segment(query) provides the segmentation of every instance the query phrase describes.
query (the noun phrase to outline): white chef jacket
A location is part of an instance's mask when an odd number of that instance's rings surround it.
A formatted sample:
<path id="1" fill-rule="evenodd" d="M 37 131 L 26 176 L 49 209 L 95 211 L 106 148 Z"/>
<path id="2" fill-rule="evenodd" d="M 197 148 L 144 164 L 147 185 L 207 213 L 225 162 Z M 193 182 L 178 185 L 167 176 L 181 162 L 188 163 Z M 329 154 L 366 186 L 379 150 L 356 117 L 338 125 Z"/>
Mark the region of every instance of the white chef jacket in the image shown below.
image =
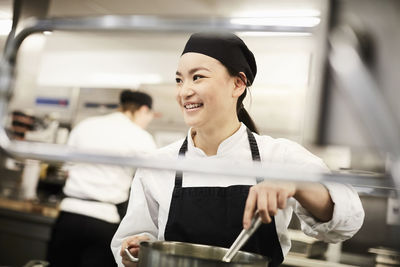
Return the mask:
<path id="1" fill-rule="evenodd" d="M 61 210 L 88 216 L 103 220 L 112 223 L 118 223 L 120 220 L 116 206 L 114 205 L 125 201 L 128 199 L 130 185 L 133 177 L 134 172 L 134 168 L 112 165 L 93 164 L 83 163 L 76 163 L 66 166 L 69 175 L 63 190 L 65 194 L 77 198 L 64 198 L 60 205 Z M 88 151 L 121 156 L 126 156 L 149 151 L 154 151 L 156 147 L 153 137 L 146 131 L 131 121 L 127 116 L 120 112 L 116 112 L 107 115 L 88 118 L 80 123 L 72 130 L 67 145 Z M 83 199 L 98 200 L 96 201 L 88 201 Z"/>
<path id="2" fill-rule="evenodd" d="M 164 234 L 168 218 L 175 178 L 175 171 L 144 169 L 138 169 L 132 184 L 128 210 L 112 240 L 111 247 L 117 263 L 122 267 L 120 252 L 121 244 L 124 238 L 133 235 L 147 234 L 153 239 L 164 240 Z M 333 183 L 325 183 L 334 204 L 334 210 L 332 219 L 324 223 L 319 222 L 314 218 L 293 198 L 288 199 L 287 208 L 279 210 L 275 218 L 276 228 L 283 254 L 286 255 L 291 245 L 287 230 L 293 210 L 300 219 L 302 231 L 306 234 L 328 242 L 339 242 L 351 237 L 358 231 L 362 224 L 364 217 L 364 212 L 358 195 L 351 186 Z M 285 139 L 274 139 L 268 136 L 262 136 L 254 134 L 259 150 L 262 163 L 277 163 L 285 165 L 298 164 L 308 171 L 323 172 L 329 171 L 323 161 L 298 144 Z M 185 156 L 190 159 L 203 158 L 207 157 L 241 163 L 253 161 L 246 130 L 246 126 L 242 124 L 239 130 L 220 144 L 216 155 L 208 156 L 200 149 L 195 147 L 189 129 L 188 138 L 188 149 Z M 240 178 L 223 176 L 207 175 L 197 173 L 183 172 L 183 187 L 212 186 L 228 186 L 240 184 L 251 185 L 256 184 L 256 179 L 251 177 Z M 183 139 L 159 150 L 159 153 L 168 157 L 176 158 L 183 141 Z"/>

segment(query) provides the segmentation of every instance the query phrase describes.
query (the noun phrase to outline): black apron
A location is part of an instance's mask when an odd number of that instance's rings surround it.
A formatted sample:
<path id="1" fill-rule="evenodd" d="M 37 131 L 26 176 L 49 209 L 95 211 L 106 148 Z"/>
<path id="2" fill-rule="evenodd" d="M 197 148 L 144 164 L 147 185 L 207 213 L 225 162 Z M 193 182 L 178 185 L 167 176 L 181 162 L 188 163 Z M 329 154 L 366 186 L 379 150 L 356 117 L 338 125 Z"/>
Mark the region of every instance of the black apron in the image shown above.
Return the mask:
<path id="1" fill-rule="evenodd" d="M 175 182 L 168 219 L 164 236 L 166 241 L 176 241 L 218 246 L 227 248 L 231 246 L 243 228 L 242 221 L 246 199 L 249 191 L 250 185 L 237 185 L 225 187 L 182 187 L 182 172 L 177 171 L 175 177 Z M 270 267 L 278 266 L 283 260 L 283 256 L 275 225 L 275 221 L 272 216 L 272 222 L 268 224 L 262 224 L 259 228 L 248 241 L 242 250 L 267 256 L 271 259 Z M 247 133 L 252 155 L 253 161 L 260 161 L 260 157 L 257 143 L 251 131 L 247 128 Z M 187 150 L 187 137 L 180 148 L 179 155 L 184 156 Z"/>

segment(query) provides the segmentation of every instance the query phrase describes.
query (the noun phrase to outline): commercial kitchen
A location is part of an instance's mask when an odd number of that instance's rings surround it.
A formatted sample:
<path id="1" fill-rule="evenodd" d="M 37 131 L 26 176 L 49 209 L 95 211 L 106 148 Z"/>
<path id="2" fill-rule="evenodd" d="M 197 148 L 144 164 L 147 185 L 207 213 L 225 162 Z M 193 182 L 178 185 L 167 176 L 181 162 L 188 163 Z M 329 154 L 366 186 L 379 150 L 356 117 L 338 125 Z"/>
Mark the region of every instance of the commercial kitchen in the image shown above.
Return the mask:
<path id="1" fill-rule="evenodd" d="M 292 215 L 287 231 L 292 246 L 280 266 L 400 266 L 400 108 L 398 104 L 400 77 L 400 2 L 395 0 L 254 0 L 250 1 L 228 0 L 84 0 L 0 0 L 0 46 L 2 50 L 0 72 L 0 266 L 53 266 L 47 257 L 55 224 L 61 213 L 60 202 L 69 195 L 63 189 L 70 176 L 67 166 L 76 162 L 158 170 L 219 175 L 233 179 L 245 176 L 295 182 L 306 186 L 311 183 L 335 183 L 351 186 L 359 197 L 365 214 L 361 228 L 351 237 L 342 242 L 330 243 L 305 234 L 300 216 Z M 147 128 L 157 147 L 161 148 L 186 137 L 189 129 L 177 100 L 176 90 L 181 74 L 177 69 L 184 47 L 191 34 L 206 31 L 228 31 L 240 37 L 255 56 L 258 74 L 249 90 L 243 105 L 255 122 L 260 134 L 279 139 L 284 138 L 299 144 L 324 161 L 330 172 L 316 174 L 295 167 L 236 164 L 235 159 L 228 163 L 217 159 L 195 161 L 190 159 L 164 157 L 160 154 L 117 155 L 68 147 L 72 129 L 87 119 L 112 114 L 119 110 L 121 92 L 127 90 L 144 92 L 152 97 L 150 104 L 153 118 Z M 228 248 L 200 247 L 190 243 L 177 244 L 161 240 L 140 243 L 138 266 L 272 266 L 252 254 L 231 263 L 222 261 L 222 257 Z M 180 251 L 179 246 L 190 248 Z"/>

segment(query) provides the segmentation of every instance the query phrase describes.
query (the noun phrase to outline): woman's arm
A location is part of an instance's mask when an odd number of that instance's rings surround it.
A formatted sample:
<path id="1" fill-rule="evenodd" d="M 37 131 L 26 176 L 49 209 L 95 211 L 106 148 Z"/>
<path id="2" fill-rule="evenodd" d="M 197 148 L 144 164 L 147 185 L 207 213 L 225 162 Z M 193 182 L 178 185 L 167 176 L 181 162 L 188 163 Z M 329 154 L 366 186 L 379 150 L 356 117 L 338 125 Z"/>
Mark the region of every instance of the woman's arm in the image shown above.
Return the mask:
<path id="1" fill-rule="evenodd" d="M 243 228 L 249 228 L 254 211 L 258 210 L 264 223 L 271 223 L 271 216 L 277 215 L 277 209 L 284 209 L 287 205 L 287 198 L 294 197 L 297 201 L 294 211 L 300 219 L 302 230 L 308 235 L 317 238 L 326 242 L 341 242 L 353 236 L 362 226 L 365 214 L 360 200 L 357 193 L 351 186 L 337 183 L 327 183 L 323 185 L 317 183 L 311 184 L 309 183 L 299 184 L 288 182 L 281 182 L 265 181 L 251 187 L 246 204 L 243 220 Z"/>
<path id="2" fill-rule="evenodd" d="M 119 266 L 122 266 L 122 262 L 121 251 L 124 240 L 132 236 L 138 236 L 136 235 L 146 236 L 150 239 L 156 239 L 158 234 L 158 227 L 157 223 L 158 213 L 158 205 L 157 203 L 146 190 L 146 186 L 142 177 L 146 176 L 147 179 L 149 170 L 138 169 L 132 183 L 131 190 L 127 212 L 125 216 L 122 220 L 111 242 L 111 248 L 115 258 Z"/>
<path id="3" fill-rule="evenodd" d="M 246 205 L 243 220 L 244 227 L 248 227 L 255 210 L 261 208 L 261 218 L 267 223 L 271 221 L 270 215 L 276 215 L 278 209 L 284 209 L 287 205 L 287 199 L 292 197 L 297 200 L 290 204 L 300 220 L 302 230 L 306 234 L 327 242 L 338 242 L 346 240 L 355 234 L 361 227 L 365 216 L 361 201 L 356 191 L 349 185 L 327 182 L 321 183 L 300 183 L 268 180 L 252 187 L 249 194 Z M 293 165 L 309 172 L 322 173 L 329 173 L 329 170 L 322 160 L 312 154 L 298 144 L 285 140 L 281 140 L 271 155 L 271 149 L 265 149 L 262 158 L 268 159 L 286 164 L 290 167 L 292 163 Z M 263 140 L 259 138 L 260 144 L 264 144 Z"/>
<path id="4" fill-rule="evenodd" d="M 305 209 L 320 222 L 326 222 L 331 220 L 333 215 L 334 205 L 328 190 L 325 186 L 319 183 L 299 183 L 296 187 L 297 189 L 294 195 L 294 197 L 299 203 Z"/>
<path id="5" fill-rule="evenodd" d="M 294 211 L 300 220 L 301 228 L 305 234 L 327 242 L 340 242 L 352 237 L 361 227 L 363 223 L 365 214 L 361 201 L 357 193 L 351 185 L 329 182 L 324 182 L 323 186 L 329 191 L 330 198 L 334 204 L 332 218 L 326 222 L 321 222 L 316 218 L 305 208 L 298 202 L 295 202 Z"/>

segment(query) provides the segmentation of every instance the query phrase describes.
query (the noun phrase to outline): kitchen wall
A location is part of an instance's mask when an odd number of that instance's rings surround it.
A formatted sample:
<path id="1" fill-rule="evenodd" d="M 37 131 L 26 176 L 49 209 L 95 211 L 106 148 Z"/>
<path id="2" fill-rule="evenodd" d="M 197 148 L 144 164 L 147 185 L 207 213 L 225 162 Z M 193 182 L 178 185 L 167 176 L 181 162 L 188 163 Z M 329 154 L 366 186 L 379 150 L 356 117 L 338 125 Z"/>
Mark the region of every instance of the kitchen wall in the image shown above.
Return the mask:
<path id="1" fill-rule="evenodd" d="M 40 115 L 50 112 L 57 112 L 61 121 L 74 123 L 78 121 L 74 112 L 74 92 L 80 88 L 104 89 L 108 88 L 112 89 L 131 88 L 147 91 L 154 96 L 156 110 L 163 113 L 163 117 L 153 122 L 153 128 L 161 129 L 173 125 L 173 128 L 186 129 L 184 125 L 174 97 L 174 75 L 181 50 L 189 34 L 166 35 L 162 34 L 129 34 L 131 35 L 88 33 L 55 33 L 51 36 L 35 35 L 26 40 L 20 52 L 17 74 L 15 94 L 10 106 L 12 110 L 21 107 Z M 256 55 L 259 70 L 246 105 L 263 132 L 272 135 L 288 137 L 297 141 L 301 140 L 306 107 L 315 101 L 306 99 L 311 82 L 315 40 L 312 36 L 298 37 L 264 37 L 242 36 Z M 34 102 L 37 97 L 69 99 L 71 104 L 66 107 L 54 107 L 39 106 Z M 108 99 L 106 94 L 103 99 Z"/>
<path id="2" fill-rule="evenodd" d="M 151 129 L 161 129 L 170 127 L 181 132 L 186 130 L 174 101 L 174 72 L 179 55 L 189 34 L 102 33 L 98 32 L 73 33 L 69 32 L 55 32 L 51 35 L 37 34 L 28 38 L 24 43 L 19 53 L 18 70 L 15 95 L 11 103 L 11 109 L 23 108 L 39 115 L 55 112 L 61 121 L 74 124 L 78 121 L 74 110 L 74 98 L 79 88 L 131 88 L 144 90 L 154 95 L 156 109 L 163 113 L 163 117 L 152 124 Z M 256 55 L 259 68 L 256 81 L 252 89 L 252 99 L 245 104 L 263 132 L 275 136 L 282 136 L 301 142 L 312 142 L 315 138 L 318 116 L 321 72 L 323 61 L 324 38 L 326 23 L 327 1 L 306 0 L 298 1 L 253 1 L 249 4 L 243 1 L 190 0 L 158 1 L 132 1 L 120 0 L 112 3 L 102 0 L 80 1 L 58 1 L 50 1 L 48 16 L 55 17 L 121 14 L 137 14 L 210 18 L 214 16 L 231 17 L 256 17 L 281 12 L 288 14 L 320 14 L 321 22 L 311 35 L 291 36 L 264 35 L 258 36 L 240 35 Z M 70 105 L 66 107 L 52 106 L 54 112 L 49 107 L 35 105 L 35 97 L 65 98 L 70 99 Z"/>

